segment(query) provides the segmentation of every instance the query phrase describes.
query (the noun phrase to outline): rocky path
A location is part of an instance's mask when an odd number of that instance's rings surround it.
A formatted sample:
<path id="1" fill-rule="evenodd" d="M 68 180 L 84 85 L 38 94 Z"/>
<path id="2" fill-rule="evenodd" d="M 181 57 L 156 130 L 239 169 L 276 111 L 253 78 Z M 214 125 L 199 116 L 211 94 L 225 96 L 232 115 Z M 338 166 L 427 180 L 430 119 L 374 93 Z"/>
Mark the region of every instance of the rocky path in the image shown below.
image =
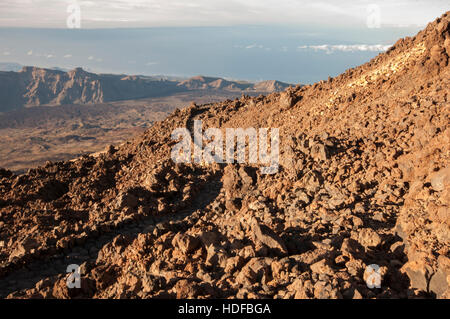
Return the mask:
<path id="1" fill-rule="evenodd" d="M 30 289 L 38 285 L 40 281 L 47 278 L 67 273 L 67 267 L 72 264 L 83 266 L 95 263 L 99 252 L 103 246 L 110 242 L 117 236 L 122 235 L 128 238 L 132 241 L 140 234 L 153 233 L 159 236 L 173 228 L 185 227 L 196 222 L 202 216 L 201 211 L 219 194 L 221 187 L 221 182 L 218 180 L 213 180 L 201 189 L 202 196 L 195 197 L 192 208 L 169 214 L 165 216 L 148 216 L 139 221 L 134 221 L 128 225 L 124 225 L 107 233 L 99 234 L 97 238 L 92 238 L 88 240 L 82 245 L 75 246 L 66 253 L 61 253 L 42 260 L 36 260 L 25 266 L 9 273 L 0 280 L 0 298 L 4 298 L 14 292 L 26 289 Z"/>

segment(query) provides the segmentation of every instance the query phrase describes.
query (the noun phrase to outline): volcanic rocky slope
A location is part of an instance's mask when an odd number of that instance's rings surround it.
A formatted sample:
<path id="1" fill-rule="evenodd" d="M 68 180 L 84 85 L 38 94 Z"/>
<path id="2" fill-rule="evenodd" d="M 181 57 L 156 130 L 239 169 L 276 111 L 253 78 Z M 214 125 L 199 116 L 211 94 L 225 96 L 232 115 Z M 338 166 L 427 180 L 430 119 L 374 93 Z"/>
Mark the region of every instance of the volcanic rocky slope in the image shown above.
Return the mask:
<path id="1" fill-rule="evenodd" d="M 414 37 L 400 40 L 389 50 L 368 63 L 329 80 L 256 98 L 244 97 L 238 100 L 199 106 L 194 105 L 177 111 L 138 137 L 118 147 L 109 147 L 104 153 L 67 162 L 50 163 L 18 177 L 3 169 L 0 174 L 0 296 L 12 298 L 184 298 L 381 298 L 450 297 L 449 214 L 449 94 L 450 16 L 448 12 Z M 175 164 L 170 158 L 172 145 L 171 132 L 178 127 L 192 128 L 195 119 L 201 119 L 205 128 L 276 127 L 280 129 L 280 171 L 273 175 L 261 175 L 258 165 L 230 164 Z M 67 289 L 66 269 L 69 264 L 81 264 L 81 289 Z M 369 289 L 365 282 L 374 275 L 364 270 L 371 264 L 378 264 L 382 280 L 380 288 Z"/>

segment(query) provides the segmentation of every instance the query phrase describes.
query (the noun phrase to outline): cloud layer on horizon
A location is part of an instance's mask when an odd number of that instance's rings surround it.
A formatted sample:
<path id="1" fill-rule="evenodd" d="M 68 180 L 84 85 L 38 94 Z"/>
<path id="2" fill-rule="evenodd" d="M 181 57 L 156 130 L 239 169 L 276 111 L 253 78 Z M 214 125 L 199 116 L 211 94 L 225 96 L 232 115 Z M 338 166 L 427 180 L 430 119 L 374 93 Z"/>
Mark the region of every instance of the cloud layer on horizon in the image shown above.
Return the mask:
<path id="1" fill-rule="evenodd" d="M 357 1 L 343 0 L 338 3 L 331 0 L 308 1 L 294 0 L 192 0 L 186 1 L 172 0 L 23 0 L 1 0 L 0 5 L 0 26 L 23 27 L 44 27 L 65 28 L 67 19 L 70 13 L 67 12 L 68 6 L 77 2 L 81 9 L 82 27 L 135 27 L 158 26 L 203 26 L 249 24 L 329 24 L 340 25 L 360 23 L 365 24 L 370 13 L 369 6 L 374 4 L 379 7 L 381 25 L 392 26 L 423 25 L 450 9 L 447 0 L 405 0 L 397 2 L 386 0 L 367 0 Z"/>
<path id="2" fill-rule="evenodd" d="M 309 50 L 307 49 L 313 50 L 317 52 L 319 51 L 323 51 L 329 54 L 337 51 L 344 52 L 383 52 L 388 50 L 392 45 L 375 44 L 371 45 L 365 44 L 356 44 L 350 45 L 340 44 L 336 45 L 324 44 L 322 45 L 304 45 L 296 47 L 300 50 Z"/>

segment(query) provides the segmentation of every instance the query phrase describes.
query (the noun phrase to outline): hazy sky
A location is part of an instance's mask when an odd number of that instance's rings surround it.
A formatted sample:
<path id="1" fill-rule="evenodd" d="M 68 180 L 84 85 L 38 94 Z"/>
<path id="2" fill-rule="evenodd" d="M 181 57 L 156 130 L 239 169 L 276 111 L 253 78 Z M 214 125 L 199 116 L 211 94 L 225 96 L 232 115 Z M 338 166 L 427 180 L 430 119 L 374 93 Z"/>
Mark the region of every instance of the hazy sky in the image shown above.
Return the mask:
<path id="1" fill-rule="evenodd" d="M 81 9 L 81 28 L 127 27 L 178 26 L 212 26 L 246 24 L 309 24 L 348 25 L 365 23 L 371 12 L 370 5 L 378 5 L 380 21 L 382 26 L 412 26 L 423 25 L 450 9 L 449 0 L 402 0 L 398 1 L 384 0 L 363 0 L 357 1 L 339 0 L 305 1 L 297 0 L 138 0 L 0 0 L 0 26 L 7 27 L 40 27 L 65 28 L 67 19 L 70 14 L 68 10 L 69 5 L 77 3 Z"/>
<path id="2" fill-rule="evenodd" d="M 315 0 L 311 1 L 291 0 L 89 0 L 0 0 L 0 62 L 15 62 L 19 64 L 70 69 L 79 66 L 95 72 L 138 74 L 159 74 L 189 76 L 198 74 L 252 80 L 268 80 L 275 79 L 293 83 L 308 83 L 339 74 L 347 69 L 365 63 L 401 38 L 414 35 L 427 24 L 450 9 L 450 0 L 362 0 L 358 1 L 338 0 Z M 75 14 L 78 7 L 80 12 L 80 28 L 72 29 Z"/>

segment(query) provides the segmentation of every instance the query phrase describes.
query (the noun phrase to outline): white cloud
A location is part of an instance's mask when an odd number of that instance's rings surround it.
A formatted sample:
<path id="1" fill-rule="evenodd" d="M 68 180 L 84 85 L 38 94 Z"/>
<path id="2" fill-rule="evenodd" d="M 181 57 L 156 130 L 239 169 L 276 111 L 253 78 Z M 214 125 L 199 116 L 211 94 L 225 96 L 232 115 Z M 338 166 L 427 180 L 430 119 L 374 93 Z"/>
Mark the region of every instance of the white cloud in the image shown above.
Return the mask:
<path id="1" fill-rule="evenodd" d="M 140 21 L 136 19 L 122 18 L 108 18 L 96 17 L 92 17 L 94 18 L 89 18 L 85 19 L 85 21 L 100 22 L 123 22 L 121 23 L 128 22 L 133 22 Z"/>
<path id="2" fill-rule="evenodd" d="M 8 51 L 4 51 L 3 54 L 3 55 L 8 56 L 12 54 Z"/>
<path id="3" fill-rule="evenodd" d="M 31 50 L 27 52 L 28 57 L 29 56 L 33 55 L 33 51 Z"/>
<path id="4" fill-rule="evenodd" d="M 103 62 L 103 59 L 102 58 L 98 58 L 94 56 L 93 57 L 92 55 L 87 58 L 89 61 Z"/>
<path id="5" fill-rule="evenodd" d="M 253 44 L 251 45 L 249 45 L 244 48 L 247 49 L 252 49 L 256 48 L 261 49 L 265 47 L 263 45 Z"/>
<path id="6" fill-rule="evenodd" d="M 233 45 L 233 48 L 249 50 L 254 49 L 259 49 L 267 51 L 271 51 L 272 49 L 273 48 L 262 46 L 264 45 L 256 44 L 251 44 L 249 45 Z"/>
<path id="7" fill-rule="evenodd" d="M 73 56 L 71 54 L 67 54 L 62 57 L 66 58 L 70 58 Z"/>
<path id="8" fill-rule="evenodd" d="M 47 53 L 46 58 L 51 59 L 49 58 L 53 58 L 56 57 L 52 54 L 48 54 Z"/>
<path id="9" fill-rule="evenodd" d="M 303 45 L 296 47 L 300 50 L 313 50 L 317 52 L 320 51 L 327 52 L 325 53 L 330 54 L 337 51 L 342 52 L 383 52 L 389 49 L 393 45 L 374 44 L 370 45 L 366 44 L 358 44 L 350 45 L 340 44 L 336 45 L 325 44 L 321 45 Z"/>

